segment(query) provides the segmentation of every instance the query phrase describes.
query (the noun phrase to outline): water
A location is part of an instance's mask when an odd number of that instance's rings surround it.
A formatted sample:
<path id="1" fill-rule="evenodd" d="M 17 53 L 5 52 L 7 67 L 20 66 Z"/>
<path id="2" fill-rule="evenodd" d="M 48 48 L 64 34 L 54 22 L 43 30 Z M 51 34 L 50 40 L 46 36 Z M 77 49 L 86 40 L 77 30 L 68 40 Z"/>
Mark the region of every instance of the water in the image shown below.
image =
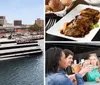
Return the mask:
<path id="1" fill-rule="evenodd" d="M 44 81 L 43 77 L 44 73 L 43 74 L 44 64 L 44 58 L 42 54 L 38 55 L 33 55 L 29 57 L 25 58 L 16 59 L 12 60 L 0 61 L 0 85 L 41 85 L 45 84 L 42 82 Z M 41 41 L 40 42 L 41 45 L 40 46 L 42 45 L 42 50 L 43 48 L 43 40 Z"/>

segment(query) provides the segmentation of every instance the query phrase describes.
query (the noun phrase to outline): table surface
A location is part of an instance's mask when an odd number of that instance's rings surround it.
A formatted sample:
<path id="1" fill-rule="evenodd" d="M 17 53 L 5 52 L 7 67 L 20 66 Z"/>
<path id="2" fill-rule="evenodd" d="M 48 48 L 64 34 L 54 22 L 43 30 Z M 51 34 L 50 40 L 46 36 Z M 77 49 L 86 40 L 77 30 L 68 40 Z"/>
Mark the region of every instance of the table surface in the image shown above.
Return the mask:
<path id="1" fill-rule="evenodd" d="M 84 85 L 100 85 L 100 83 L 92 82 L 85 82 Z"/>
<path id="2" fill-rule="evenodd" d="M 72 40 L 63 38 L 51 35 L 46 33 L 45 36 L 46 41 L 74 41 Z M 69 9 L 67 13 L 69 12 L 79 4 L 85 4 L 89 5 L 83 0 L 77 0 L 73 3 L 73 7 L 72 5 L 71 9 Z M 61 18 L 62 17 L 58 17 L 54 15 L 51 17 L 49 16 L 51 15 L 46 15 L 45 20 L 45 22 L 46 24 L 49 18 L 53 18 L 57 19 L 58 22 Z M 92 40 L 93 41 L 100 41 L 100 37 L 99 39 L 100 34 L 100 30 L 99 30 Z"/>

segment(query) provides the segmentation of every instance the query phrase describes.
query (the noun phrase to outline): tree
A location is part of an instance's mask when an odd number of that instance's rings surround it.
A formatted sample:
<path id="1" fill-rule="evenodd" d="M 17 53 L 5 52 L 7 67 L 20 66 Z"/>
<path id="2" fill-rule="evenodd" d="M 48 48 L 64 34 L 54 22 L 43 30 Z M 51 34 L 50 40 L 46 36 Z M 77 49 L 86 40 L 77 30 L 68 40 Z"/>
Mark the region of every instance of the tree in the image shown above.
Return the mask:
<path id="1" fill-rule="evenodd" d="M 29 29 L 33 31 L 40 31 L 41 29 L 41 27 L 36 24 L 34 24 L 30 26 Z"/>

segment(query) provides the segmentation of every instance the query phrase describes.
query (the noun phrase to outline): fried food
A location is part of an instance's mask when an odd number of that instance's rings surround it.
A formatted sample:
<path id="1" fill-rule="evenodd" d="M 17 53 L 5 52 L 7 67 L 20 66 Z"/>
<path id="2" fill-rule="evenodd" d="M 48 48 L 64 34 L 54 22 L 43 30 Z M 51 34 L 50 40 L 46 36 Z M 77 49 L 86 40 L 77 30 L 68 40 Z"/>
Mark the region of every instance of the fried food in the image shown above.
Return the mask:
<path id="1" fill-rule="evenodd" d="M 51 7 L 50 9 L 49 5 L 45 5 L 45 12 L 51 11 Z"/>
<path id="2" fill-rule="evenodd" d="M 66 6 L 70 6 L 72 4 L 72 0 L 60 0 L 63 5 Z"/>
<path id="3" fill-rule="evenodd" d="M 50 0 L 45 0 L 45 5 L 48 5 L 49 1 Z"/>
<path id="4" fill-rule="evenodd" d="M 59 1 L 61 0 L 50 0 L 49 3 L 50 8 L 55 12 L 60 11 L 64 9 L 64 5 L 61 5 L 63 4 Z"/>
<path id="5" fill-rule="evenodd" d="M 45 12 L 47 12 L 48 11 L 48 9 L 51 9 L 52 10 L 52 12 L 58 12 L 64 10 L 65 7 L 68 7 L 71 6 L 72 3 L 72 0 L 45 0 Z M 49 5 L 47 6 L 47 5 Z M 48 7 L 49 6 L 49 7 Z"/>

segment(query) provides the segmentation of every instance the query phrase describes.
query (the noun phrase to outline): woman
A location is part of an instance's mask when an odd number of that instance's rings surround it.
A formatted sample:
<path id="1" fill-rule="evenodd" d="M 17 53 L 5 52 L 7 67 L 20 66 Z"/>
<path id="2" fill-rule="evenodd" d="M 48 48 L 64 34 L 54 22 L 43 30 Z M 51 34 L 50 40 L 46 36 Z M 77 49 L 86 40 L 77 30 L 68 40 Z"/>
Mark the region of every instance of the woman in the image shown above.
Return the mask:
<path id="1" fill-rule="evenodd" d="M 74 85 L 72 81 L 71 83 L 71 80 L 67 77 L 65 72 L 64 69 L 68 67 L 70 64 L 71 66 L 71 63 L 73 59 L 73 55 L 70 53 L 69 53 L 67 58 L 66 58 L 64 53 L 62 49 L 58 48 L 54 47 L 56 48 L 51 48 L 46 51 L 46 85 Z M 77 85 L 84 85 L 84 80 L 83 82 L 82 76 L 79 72 L 78 74 L 75 74 L 75 77 L 77 81 Z M 88 72 L 86 69 L 84 72 Z"/>
<path id="2" fill-rule="evenodd" d="M 87 81 L 92 82 L 96 82 L 94 81 L 99 82 L 100 82 L 100 72 L 99 74 L 98 69 L 99 61 L 97 55 L 94 53 L 93 53 L 89 55 L 90 65 L 92 69 L 93 67 L 93 70 L 92 71 L 87 73 Z"/>

